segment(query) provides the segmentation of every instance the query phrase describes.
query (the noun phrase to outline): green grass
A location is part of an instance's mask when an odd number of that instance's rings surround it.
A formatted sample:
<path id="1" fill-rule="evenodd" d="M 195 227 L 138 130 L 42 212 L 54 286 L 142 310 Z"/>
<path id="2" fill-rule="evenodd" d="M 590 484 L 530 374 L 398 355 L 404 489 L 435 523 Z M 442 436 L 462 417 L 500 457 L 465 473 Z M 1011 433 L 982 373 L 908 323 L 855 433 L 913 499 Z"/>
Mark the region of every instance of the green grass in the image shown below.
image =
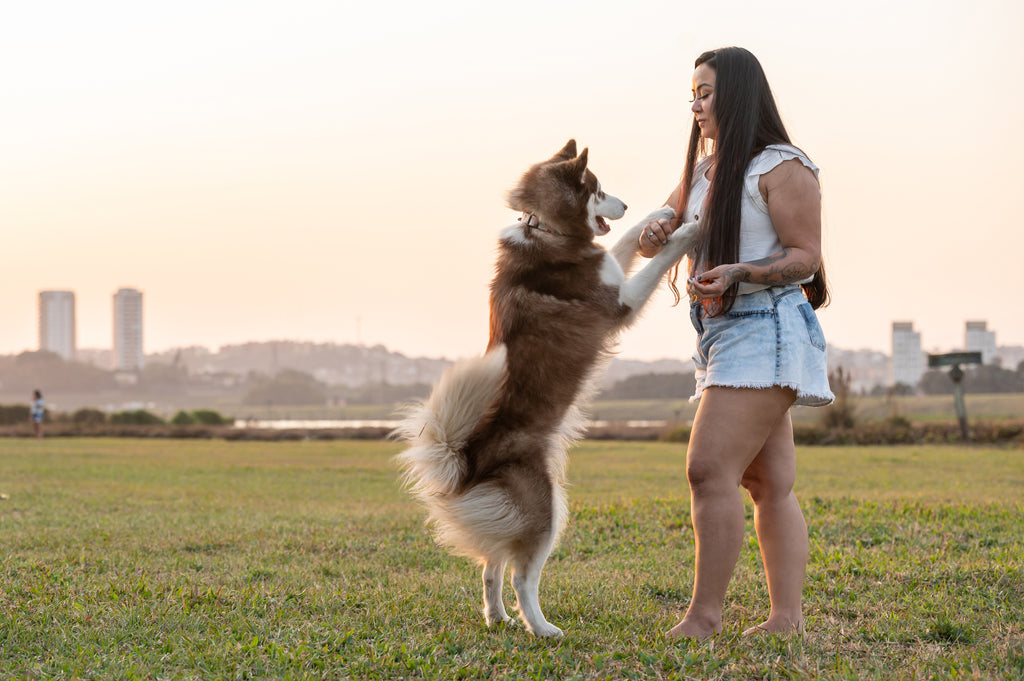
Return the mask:
<path id="1" fill-rule="evenodd" d="M 571 454 L 570 523 L 545 572 L 540 595 L 548 618 L 567 632 L 562 641 L 536 640 L 519 628 L 486 629 L 482 623 L 478 572 L 469 562 L 449 556 L 429 542 L 419 508 L 399 490 L 390 458 L 398 446 L 381 442 L 258 443 L 113 439 L 3 440 L 0 447 L 0 520 L 0 678 L 588 679 L 1023 678 L 1024 665 L 1024 451 L 1006 449 L 939 447 L 800 448 L 798 485 L 812 539 L 805 599 L 807 633 L 802 637 L 742 638 L 738 632 L 766 616 L 767 598 L 753 534 L 740 559 L 727 602 L 725 632 L 707 644 L 667 643 L 661 635 L 678 620 L 690 595 L 693 549 L 681 445 L 585 442 Z"/>

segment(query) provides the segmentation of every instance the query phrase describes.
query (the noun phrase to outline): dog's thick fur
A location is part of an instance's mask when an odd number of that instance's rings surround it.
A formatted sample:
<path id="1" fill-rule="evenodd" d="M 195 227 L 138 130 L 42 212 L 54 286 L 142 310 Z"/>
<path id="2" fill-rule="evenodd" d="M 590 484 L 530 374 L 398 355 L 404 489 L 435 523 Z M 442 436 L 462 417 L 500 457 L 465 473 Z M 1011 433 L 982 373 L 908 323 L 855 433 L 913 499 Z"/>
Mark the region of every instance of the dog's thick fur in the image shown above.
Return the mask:
<path id="1" fill-rule="evenodd" d="M 568 518 L 564 489 L 567 446 L 582 432 L 577 405 L 596 365 L 607 354 L 617 332 L 629 325 L 667 272 L 692 245 L 697 225 L 682 225 L 656 256 L 629 280 L 625 276 L 634 259 L 641 231 L 649 219 L 675 217 L 668 207 L 655 212 L 625 233 L 610 253 L 594 243 L 594 236 L 609 231 L 605 218 L 621 218 L 627 206 L 604 192 L 587 165 L 588 149 L 577 156 L 574 139 L 552 158 L 530 168 L 509 195 L 509 207 L 527 214 L 521 222 L 502 232 L 495 275 L 491 288 L 491 329 L 487 352 L 481 357 L 459 362 L 446 373 L 423 404 L 413 407 L 395 434 L 410 446 L 398 456 L 408 486 L 427 508 L 437 541 L 483 565 L 484 614 L 487 624 L 510 621 L 502 600 L 504 572 L 508 563 L 518 608 L 527 629 L 538 636 L 559 636 L 563 632 L 545 619 L 537 599 L 541 570 Z M 530 214 L 540 221 L 531 227 Z"/>

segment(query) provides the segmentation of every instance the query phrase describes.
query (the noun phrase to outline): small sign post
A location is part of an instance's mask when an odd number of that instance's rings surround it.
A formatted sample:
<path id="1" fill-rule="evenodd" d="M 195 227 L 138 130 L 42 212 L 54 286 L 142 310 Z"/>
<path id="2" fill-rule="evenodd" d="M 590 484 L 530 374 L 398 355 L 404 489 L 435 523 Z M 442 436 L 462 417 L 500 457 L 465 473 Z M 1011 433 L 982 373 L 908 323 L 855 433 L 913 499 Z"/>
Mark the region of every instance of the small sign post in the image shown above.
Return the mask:
<path id="1" fill-rule="evenodd" d="M 936 368 L 944 366 L 951 366 L 949 375 L 954 384 L 954 398 L 956 411 L 961 430 L 962 438 L 965 442 L 970 440 L 967 421 L 967 417 L 962 384 L 964 374 L 959 364 L 982 364 L 981 352 L 959 352 L 935 355 L 928 354 L 928 364 L 930 368 Z"/>

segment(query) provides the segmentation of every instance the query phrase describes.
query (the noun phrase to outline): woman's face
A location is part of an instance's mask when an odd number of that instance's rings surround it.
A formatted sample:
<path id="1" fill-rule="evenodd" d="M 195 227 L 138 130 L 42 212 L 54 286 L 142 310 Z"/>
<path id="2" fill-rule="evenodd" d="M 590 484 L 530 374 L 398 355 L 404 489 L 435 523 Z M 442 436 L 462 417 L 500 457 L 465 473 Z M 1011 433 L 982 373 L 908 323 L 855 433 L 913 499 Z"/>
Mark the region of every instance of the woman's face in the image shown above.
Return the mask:
<path id="1" fill-rule="evenodd" d="M 718 132 L 716 119 L 714 113 L 714 91 L 716 79 L 716 71 L 707 64 L 702 64 L 694 70 L 692 85 L 692 101 L 691 110 L 704 138 L 715 139 Z"/>

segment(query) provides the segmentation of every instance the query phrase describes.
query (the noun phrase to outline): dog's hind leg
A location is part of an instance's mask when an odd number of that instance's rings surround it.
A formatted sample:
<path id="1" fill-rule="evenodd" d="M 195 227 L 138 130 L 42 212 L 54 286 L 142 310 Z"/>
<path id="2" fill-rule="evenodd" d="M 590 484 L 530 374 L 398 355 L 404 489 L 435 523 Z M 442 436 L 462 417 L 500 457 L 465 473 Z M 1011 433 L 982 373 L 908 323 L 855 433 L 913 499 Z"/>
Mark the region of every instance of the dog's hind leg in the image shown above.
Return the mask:
<path id="1" fill-rule="evenodd" d="M 551 637 L 559 637 L 563 634 L 562 630 L 548 622 L 544 616 L 539 603 L 539 583 L 542 569 L 553 546 L 553 537 L 549 536 L 536 545 L 532 553 L 514 556 L 512 560 L 512 584 L 516 593 L 518 609 L 527 629 L 536 636 Z"/>
<path id="2" fill-rule="evenodd" d="M 484 562 L 482 574 L 484 601 L 484 616 L 487 626 L 508 622 L 511 620 L 505 609 L 502 596 L 505 566 L 505 560 L 489 558 Z"/>

